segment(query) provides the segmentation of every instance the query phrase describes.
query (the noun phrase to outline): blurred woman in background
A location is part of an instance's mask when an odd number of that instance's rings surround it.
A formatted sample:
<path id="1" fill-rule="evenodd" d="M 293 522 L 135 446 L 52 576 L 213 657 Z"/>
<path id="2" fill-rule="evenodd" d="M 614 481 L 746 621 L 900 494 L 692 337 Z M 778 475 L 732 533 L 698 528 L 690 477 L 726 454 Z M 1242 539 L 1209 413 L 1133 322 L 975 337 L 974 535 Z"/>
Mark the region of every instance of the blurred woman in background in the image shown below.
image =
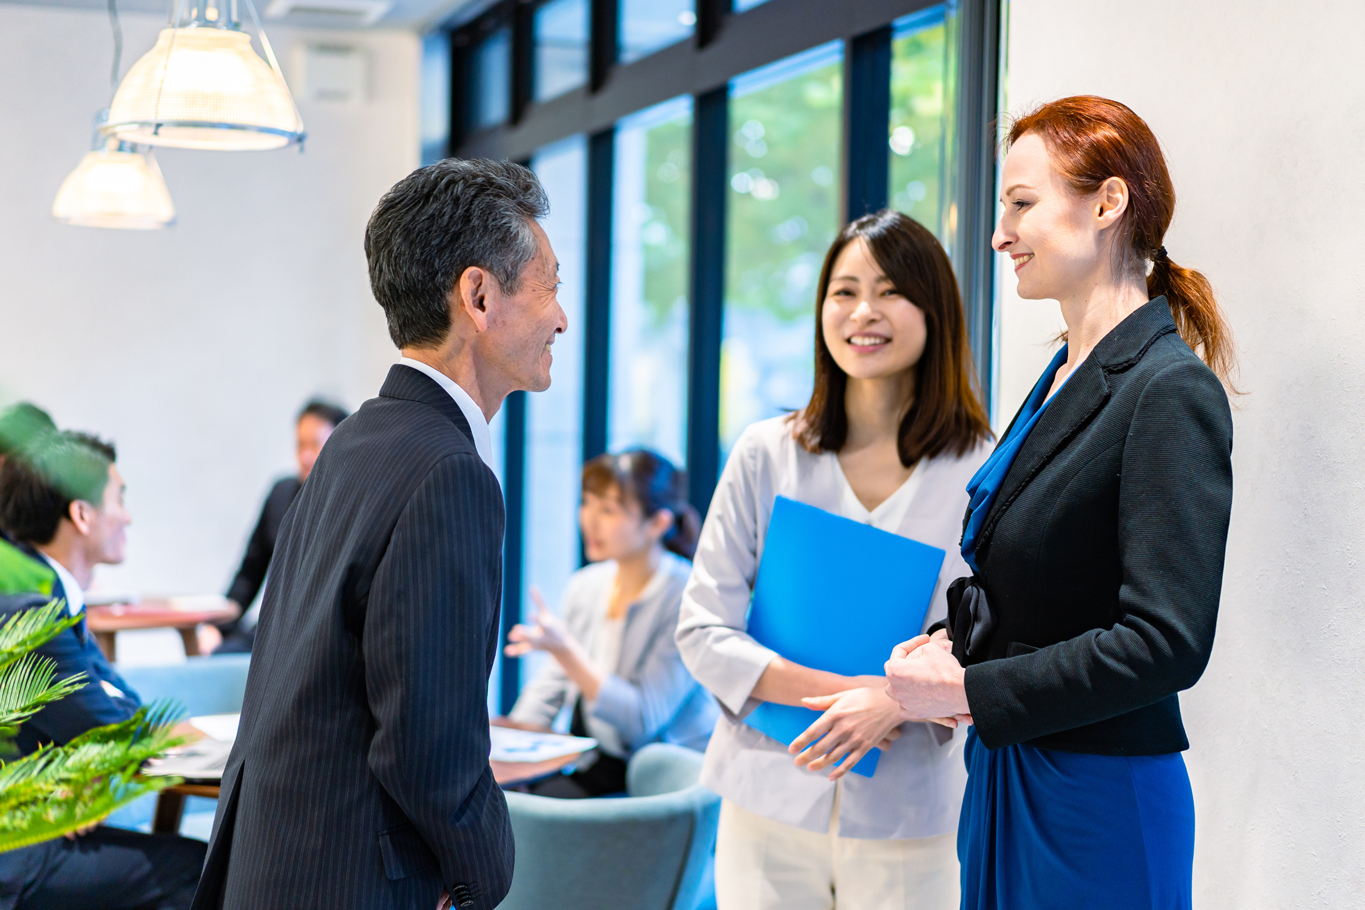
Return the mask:
<path id="1" fill-rule="evenodd" d="M 547 610 L 537 590 L 530 592 L 538 608 L 532 622 L 513 627 L 505 654 L 516 658 L 538 650 L 553 656 L 521 694 L 506 723 L 530 729 L 549 729 L 565 706 L 572 706 L 571 733 L 597 739 L 596 760 L 531 787 L 531 792 L 544 796 L 582 798 L 624 791 L 627 758 L 646 743 L 664 741 L 704 750 L 718 714 L 715 703 L 684 667 L 674 639 L 683 587 L 689 575 L 700 519 L 685 499 L 686 477 L 661 455 L 641 449 L 595 457 L 583 468 L 580 525 L 584 550 L 591 564 L 575 573 L 568 582 L 559 618 Z"/>

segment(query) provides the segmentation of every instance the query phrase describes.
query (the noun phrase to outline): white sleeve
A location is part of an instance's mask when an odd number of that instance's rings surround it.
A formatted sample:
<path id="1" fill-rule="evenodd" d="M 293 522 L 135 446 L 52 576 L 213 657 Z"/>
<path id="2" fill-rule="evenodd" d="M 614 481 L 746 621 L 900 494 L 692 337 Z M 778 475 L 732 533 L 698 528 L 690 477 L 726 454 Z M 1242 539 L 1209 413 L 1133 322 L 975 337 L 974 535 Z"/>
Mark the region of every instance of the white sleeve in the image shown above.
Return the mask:
<path id="1" fill-rule="evenodd" d="M 757 475 L 760 441 L 747 431 L 738 441 L 722 473 L 701 532 L 691 574 L 683 595 L 676 638 L 683 661 L 696 679 L 715 695 L 728 714 L 742 718 L 760 703 L 749 695 L 776 652 L 756 642 L 747 632 L 747 615 L 758 564 L 758 528 Z"/>

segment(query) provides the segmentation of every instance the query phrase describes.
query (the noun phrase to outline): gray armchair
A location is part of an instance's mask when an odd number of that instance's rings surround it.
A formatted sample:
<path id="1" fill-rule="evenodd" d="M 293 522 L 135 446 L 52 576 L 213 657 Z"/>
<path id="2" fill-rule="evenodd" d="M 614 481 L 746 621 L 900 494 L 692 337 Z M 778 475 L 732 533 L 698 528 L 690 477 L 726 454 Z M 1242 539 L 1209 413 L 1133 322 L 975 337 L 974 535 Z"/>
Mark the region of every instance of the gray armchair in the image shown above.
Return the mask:
<path id="1" fill-rule="evenodd" d="M 513 792 L 506 794 L 516 841 L 516 862 L 511 890 L 499 910 L 680 910 L 693 910 L 711 900 L 713 851 L 721 798 L 697 783 L 703 757 L 694 751 L 668 744 L 651 744 L 632 756 L 627 771 L 627 797 L 575 800 L 553 799 Z"/>

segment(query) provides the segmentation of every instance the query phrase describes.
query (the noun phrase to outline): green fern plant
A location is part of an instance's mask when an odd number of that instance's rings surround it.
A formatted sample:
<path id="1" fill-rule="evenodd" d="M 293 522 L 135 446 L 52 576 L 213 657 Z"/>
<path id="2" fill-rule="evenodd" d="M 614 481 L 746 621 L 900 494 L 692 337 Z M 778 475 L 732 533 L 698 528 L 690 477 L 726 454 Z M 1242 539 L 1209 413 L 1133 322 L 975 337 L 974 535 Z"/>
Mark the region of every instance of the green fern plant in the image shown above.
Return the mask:
<path id="1" fill-rule="evenodd" d="M 96 823 L 114 810 L 146 794 L 157 792 L 181 781 L 172 777 L 147 778 L 138 774 L 143 762 L 184 741 L 170 733 L 176 719 L 169 705 L 146 706 L 126 721 L 93 729 L 62 746 L 47 746 L 17 760 L 0 764 L 0 852 L 39 843 Z M 0 737 L 13 753 L 11 740 L 23 722 L 47 705 L 72 693 L 84 683 L 84 674 L 54 681 L 56 664 L 31 652 L 80 620 L 69 615 L 64 601 L 56 600 L 17 614 L 0 626 Z"/>

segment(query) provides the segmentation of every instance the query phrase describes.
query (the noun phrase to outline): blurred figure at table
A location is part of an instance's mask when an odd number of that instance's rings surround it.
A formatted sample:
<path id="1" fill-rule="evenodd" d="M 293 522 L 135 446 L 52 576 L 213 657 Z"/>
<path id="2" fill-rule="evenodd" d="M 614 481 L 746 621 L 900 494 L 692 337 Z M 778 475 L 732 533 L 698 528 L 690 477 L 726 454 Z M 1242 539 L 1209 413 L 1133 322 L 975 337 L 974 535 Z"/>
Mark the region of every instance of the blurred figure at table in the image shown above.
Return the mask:
<path id="1" fill-rule="evenodd" d="M 0 412 L 0 468 L 10 455 L 33 445 L 57 429 L 48 413 L 28 402 L 20 402 Z M 55 574 L 47 565 L 38 563 L 17 549 L 0 529 L 0 595 L 30 592 L 51 593 Z"/>
<path id="2" fill-rule="evenodd" d="M 714 700 L 684 666 L 674 639 L 683 589 L 689 577 L 700 521 L 686 498 L 686 477 L 662 456 L 645 449 L 595 457 L 583 468 L 580 525 L 585 553 L 591 564 L 569 578 L 560 618 L 549 612 L 537 591 L 531 592 L 538 609 L 532 622 L 512 628 L 506 654 L 516 658 L 537 649 L 553 656 L 518 699 L 507 722 L 526 729 L 548 729 L 565 706 L 572 707 L 570 733 L 597 739 L 596 757 L 570 774 L 555 776 L 529 788 L 534 794 L 564 798 L 587 798 L 625 791 L 627 758 L 644 745 L 662 740 L 704 751 L 719 712 Z"/>
<path id="3" fill-rule="evenodd" d="M 84 590 L 89 586 L 95 566 L 123 562 L 130 516 L 123 502 L 124 487 L 112 446 L 89 435 L 53 432 L 7 456 L 0 468 L 0 525 L 24 557 L 55 573 L 50 591 L 0 596 L 0 621 L 55 597 L 64 598 L 73 617 L 84 612 Z M 0 908 L 151 908 L 181 910 L 190 906 L 206 851 L 205 843 L 172 835 L 151 835 L 98 825 L 79 834 L 0 854 Z M 141 705 L 139 697 L 107 661 L 83 620 L 37 649 L 35 653 L 53 663 L 57 681 L 83 675 L 83 684 L 70 695 L 49 704 L 20 726 L 14 742 L 22 754 L 30 754 L 46 744 L 64 744 L 89 730 L 130 719 Z"/>
<path id="4" fill-rule="evenodd" d="M 255 637 L 257 617 L 250 609 L 265 581 L 283 518 L 308 476 L 325 443 L 340 422 L 348 416 L 347 412 L 334 404 L 315 399 L 306 404 L 296 420 L 298 474 L 276 481 L 267 497 L 256 526 L 250 538 L 240 567 L 226 596 L 239 611 L 237 619 L 224 624 L 202 626 L 199 633 L 201 654 L 250 653 Z"/>

